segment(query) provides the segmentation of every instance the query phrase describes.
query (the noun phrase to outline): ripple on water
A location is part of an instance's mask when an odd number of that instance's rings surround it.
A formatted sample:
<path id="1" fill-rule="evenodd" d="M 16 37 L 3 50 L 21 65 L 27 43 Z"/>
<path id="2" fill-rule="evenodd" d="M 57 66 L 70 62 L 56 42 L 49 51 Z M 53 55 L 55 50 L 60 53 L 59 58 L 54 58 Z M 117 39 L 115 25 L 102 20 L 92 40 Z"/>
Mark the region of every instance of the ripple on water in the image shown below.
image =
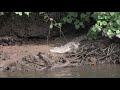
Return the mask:
<path id="1" fill-rule="evenodd" d="M 76 67 L 72 67 L 62 68 L 58 68 L 51 70 L 46 70 L 38 72 L 0 72 L 0 77 L 3 78 L 119 78 L 120 76 L 120 65 L 114 64 L 107 64 L 109 65 L 104 65 L 90 66 L 84 65 L 86 66 Z"/>

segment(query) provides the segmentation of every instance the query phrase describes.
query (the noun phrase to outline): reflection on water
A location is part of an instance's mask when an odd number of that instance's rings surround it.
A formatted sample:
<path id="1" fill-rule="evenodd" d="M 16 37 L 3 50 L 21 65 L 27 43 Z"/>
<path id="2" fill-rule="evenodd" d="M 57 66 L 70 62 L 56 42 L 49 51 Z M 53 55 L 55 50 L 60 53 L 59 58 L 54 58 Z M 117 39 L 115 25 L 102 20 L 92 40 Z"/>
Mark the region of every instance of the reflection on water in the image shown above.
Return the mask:
<path id="1" fill-rule="evenodd" d="M 61 68 L 57 68 L 52 70 L 48 70 L 37 72 L 11 72 L 13 73 L 7 72 L 0 72 L 0 77 L 3 78 L 120 78 L 120 65 L 115 65 L 117 64 L 112 65 L 108 64 L 109 65 L 104 65 L 90 66 L 84 65 L 86 66 L 77 67 L 73 67 Z"/>

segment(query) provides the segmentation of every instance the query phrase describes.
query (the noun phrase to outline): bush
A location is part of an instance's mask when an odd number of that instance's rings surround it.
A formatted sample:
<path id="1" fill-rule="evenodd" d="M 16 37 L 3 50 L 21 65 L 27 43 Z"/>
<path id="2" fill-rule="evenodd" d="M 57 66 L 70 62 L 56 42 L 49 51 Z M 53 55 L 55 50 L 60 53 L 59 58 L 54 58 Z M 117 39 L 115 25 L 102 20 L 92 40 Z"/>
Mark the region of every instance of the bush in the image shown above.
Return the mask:
<path id="1" fill-rule="evenodd" d="M 94 39 L 96 39 L 97 35 L 100 34 L 106 37 L 113 38 L 111 37 L 116 37 L 120 38 L 120 12 L 37 12 L 36 14 L 38 14 L 43 16 L 44 20 L 48 23 L 49 23 L 50 27 L 51 30 L 54 27 L 58 27 L 61 31 L 61 29 L 64 23 L 65 24 L 69 24 L 67 23 L 74 25 L 75 27 L 75 29 L 86 28 L 86 24 L 91 24 L 91 19 L 92 17 L 95 21 L 95 23 L 91 28 L 90 26 L 90 30 L 88 32 L 88 36 L 89 36 Z M 34 13 L 35 14 L 35 12 L 15 12 L 15 14 L 17 14 L 21 16 L 23 15 L 23 14 L 28 16 L 32 13 Z M 8 12 L 0 12 L 0 16 L 5 14 L 6 13 Z"/>
<path id="2" fill-rule="evenodd" d="M 96 21 L 95 25 L 92 26 L 89 32 L 89 34 L 92 34 L 90 35 L 94 37 L 97 36 L 98 33 L 101 33 L 103 36 L 108 37 L 111 39 L 113 38 L 111 37 L 116 37 L 120 38 L 120 12 L 94 12 L 92 15 L 92 16 L 95 20 Z"/>

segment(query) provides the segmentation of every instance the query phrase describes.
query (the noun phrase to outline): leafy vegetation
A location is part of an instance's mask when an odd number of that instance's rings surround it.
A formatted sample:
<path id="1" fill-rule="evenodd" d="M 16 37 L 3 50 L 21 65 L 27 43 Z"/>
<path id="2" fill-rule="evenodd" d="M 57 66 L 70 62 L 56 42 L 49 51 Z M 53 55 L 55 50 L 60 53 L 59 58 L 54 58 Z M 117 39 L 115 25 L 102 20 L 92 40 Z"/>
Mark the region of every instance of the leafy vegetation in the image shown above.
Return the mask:
<path id="1" fill-rule="evenodd" d="M 106 37 L 113 38 L 111 37 L 116 37 L 120 38 L 120 12 L 63 12 L 65 13 L 62 17 L 58 17 L 61 19 L 57 20 L 50 15 L 46 12 L 38 12 L 39 15 L 43 14 L 44 18 L 45 21 L 50 23 L 50 29 L 54 28 L 55 27 L 59 28 L 62 33 L 61 29 L 64 23 L 65 24 L 71 24 L 75 26 L 75 29 L 86 28 L 86 23 L 89 24 L 91 23 L 91 19 L 89 18 L 93 18 L 95 20 L 95 24 L 91 27 L 90 26 L 90 30 L 88 32 L 88 36 L 92 37 L 93 39 L 97 39 L 96 38 L 99 33 L 104 36 Z M 29 15 L 34 12 L 13 12 L 16 14 L 20 16 L 24 15 L 23 14 L 23 13 L 29 16 Z M 5 12 L 0 12 L 0 17 L 2 14 L 3 16 Z M 55 13 L 54 14 L 55 16 Z M 57 17 L 57 14 L 56 15 Z"/>
<path id="2" fill-rule="evenodd" d="M 67 12 L 67 14 L 64 18 L 63 16 L 63 23 L 70 23 L 74 25 L 75 27 L 75 29 L 79 29 L 81 26 L 81 28 L 85 28 L 85 22 L 88 22 L 89 24 L 90 20 L 91 12 L 82 13 L 80 14 L 76 12 Z"/>
<path id="3" fill-rule="evenodd" d="M 92 15 L 92 17 L 96 20 L 96 24 L 94 26 L 93 24 L 93 28 L 92 26 L 89 32 L 92 34 L 95 34 L 92 36 L 98 35 L 96 34 L 100 33 L 104 36 L 111 38 L 116 36 L 116 37 L 120 38 L 120 12 L 94 12 Z"/>

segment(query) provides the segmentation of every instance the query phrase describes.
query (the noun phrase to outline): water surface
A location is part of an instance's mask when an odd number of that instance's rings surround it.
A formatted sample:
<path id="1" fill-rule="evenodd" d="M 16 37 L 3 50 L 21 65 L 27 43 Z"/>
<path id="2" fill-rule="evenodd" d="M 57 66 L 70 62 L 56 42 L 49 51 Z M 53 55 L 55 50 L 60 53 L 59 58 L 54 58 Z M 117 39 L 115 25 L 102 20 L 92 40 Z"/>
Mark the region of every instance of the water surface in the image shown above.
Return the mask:
<path id="1" fill-rule="evenodd" d="M 72 67 L 62 68 L 58 68 L 51 70 L 46 70 L 38 72 L 0 72 L 0 77 L 3 78 L 120 78 L 120 65 L 116 64 L 106 64 L 108 65 L 103 65 L 91 66 L 87 66 L 87 65 L 79 67 Z"/>

